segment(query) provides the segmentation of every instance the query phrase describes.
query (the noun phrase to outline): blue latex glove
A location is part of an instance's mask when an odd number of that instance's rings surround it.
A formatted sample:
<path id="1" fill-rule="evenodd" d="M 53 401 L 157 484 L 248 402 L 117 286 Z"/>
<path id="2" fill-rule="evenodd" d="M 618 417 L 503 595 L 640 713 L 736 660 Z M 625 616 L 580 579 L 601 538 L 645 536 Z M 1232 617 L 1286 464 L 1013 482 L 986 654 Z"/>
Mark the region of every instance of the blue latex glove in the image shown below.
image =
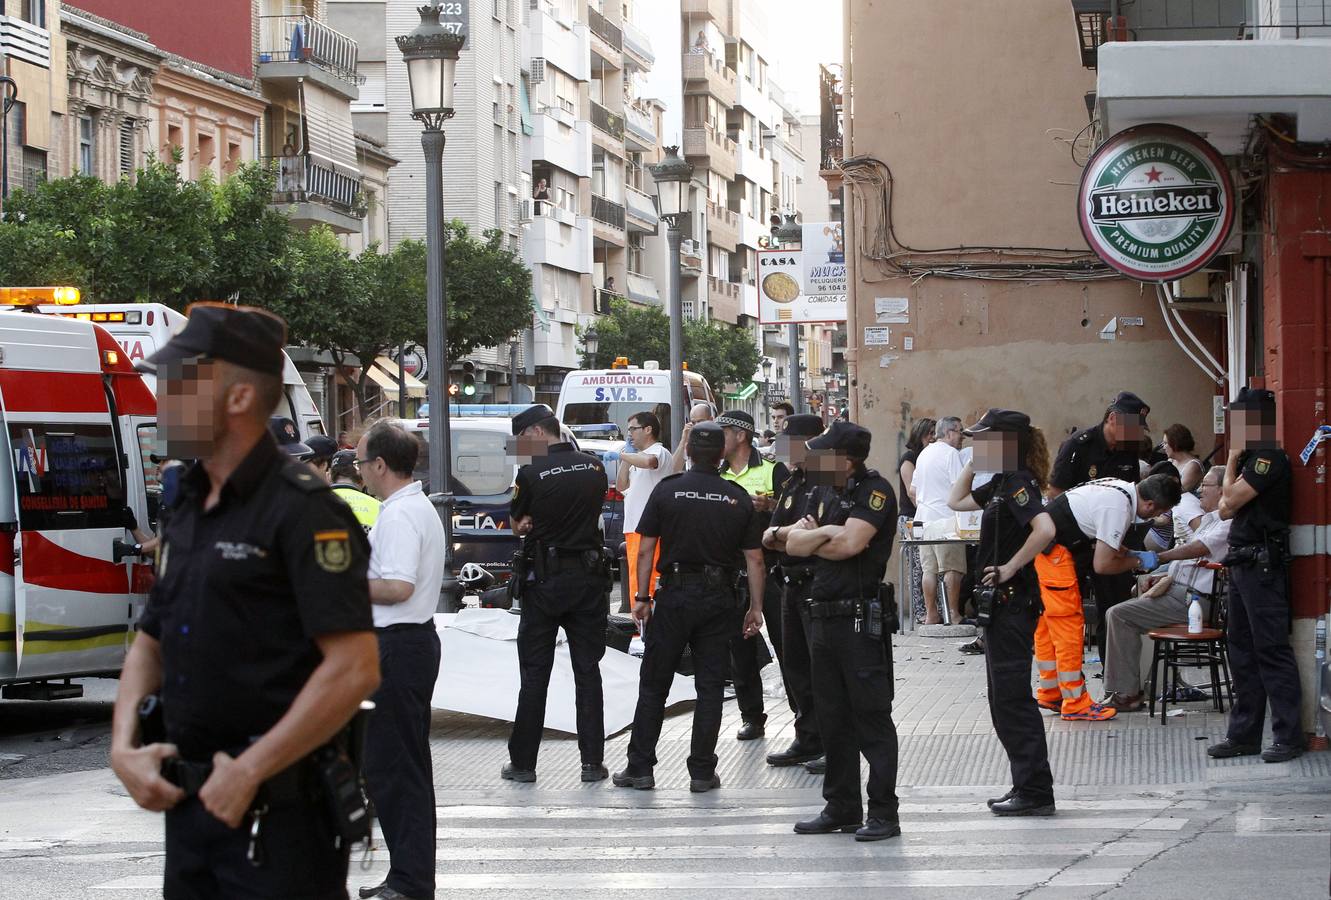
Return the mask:
<path id="1" fill-rule="evenodd" d="M 605 451 L 603 454 L 604 461 L 618 461 L 620 458 L 620 451 Z"/>
<path id="2" fill-rule="evenodd" d="M 1129 553 L 1137 557 L 1141 564 L 1142 569 L 1148 572 L 1153 571 L 1159 567 L 1160 562 L 1157 552 L 1142 550 L 1144 551 L 1129 551 Z"/>

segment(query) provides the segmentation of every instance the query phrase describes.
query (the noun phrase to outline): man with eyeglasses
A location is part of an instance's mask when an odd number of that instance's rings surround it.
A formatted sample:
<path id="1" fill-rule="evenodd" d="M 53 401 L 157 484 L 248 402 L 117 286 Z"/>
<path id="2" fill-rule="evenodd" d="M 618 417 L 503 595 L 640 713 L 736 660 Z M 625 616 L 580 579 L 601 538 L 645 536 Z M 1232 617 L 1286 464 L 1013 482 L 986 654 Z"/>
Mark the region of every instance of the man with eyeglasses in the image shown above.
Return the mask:
<path id="1" fill-rule="evenodd" d="M 1187 523 L 1194 534 L 1190 542 L 1156 554 L 1160 563 L 1169 563 L 1168 573 L 1157 580 L 1137 599 L 1118 604 L 1109 610 L 1106 617 L 1105 699 L 1101 705 L 1122 712 L 1138 711 L 1143 707 L 1141 668 L 1141 637 L 1150 630 L 1187 621 L 1191 590 L 1200 594 L 1204 618 L 1208 615 L 1214 582 L 1214 571 L 1199 566 L 1203 560 L 1220 561 L 1226 556 L 1231 521 L 1220 518 L 1219 507 L 1225 467 L 1215 466 L 1204 476 L 1199 486 L 1201 514 Z"/>
<path id="2" fill-rule="evenodd" d="M 637 529 L 643 511 L 656 485 L 674 471 L 671 453 L 660 441 L 660 419 L 652 412 L 642 412 L 631 417 L 628 423 L 629 445 L 634 448 L 632 452 L 621 452 L 616 476 L 616 489 L 624 495 L 624 515 L 623 524 L 629 570 L 629 596 L 649 596 L 654 594 L 656 583 L 655 563 L 659 558 L 659 542 L 651 571 L 651 583 L 639 590 L 637 566 L 633 564 L 637 557 L 642 538 Z"/>

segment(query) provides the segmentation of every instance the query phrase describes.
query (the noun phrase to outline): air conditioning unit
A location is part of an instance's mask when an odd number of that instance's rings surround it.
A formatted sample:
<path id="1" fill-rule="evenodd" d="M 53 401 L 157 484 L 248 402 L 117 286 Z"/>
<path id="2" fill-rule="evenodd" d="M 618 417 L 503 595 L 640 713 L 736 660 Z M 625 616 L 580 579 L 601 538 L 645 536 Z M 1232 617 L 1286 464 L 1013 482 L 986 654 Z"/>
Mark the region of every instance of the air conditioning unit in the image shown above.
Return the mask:
<path id="1" fill-rule="evenodd" d="M 536 57 L 531 60 L 529 83 L 536 84 L 543 83 L 545 79 L 546 69 L 546 58 Z M 532 8 L 535 9 L 537 0 L 532 0 Z"/>

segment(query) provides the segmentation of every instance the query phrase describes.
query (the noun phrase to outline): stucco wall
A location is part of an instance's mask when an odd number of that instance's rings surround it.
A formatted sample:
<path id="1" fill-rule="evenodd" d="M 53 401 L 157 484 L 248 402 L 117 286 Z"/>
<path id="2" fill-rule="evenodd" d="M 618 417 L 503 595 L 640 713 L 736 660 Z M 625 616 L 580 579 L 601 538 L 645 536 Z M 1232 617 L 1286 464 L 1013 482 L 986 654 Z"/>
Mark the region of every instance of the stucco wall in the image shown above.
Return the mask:
<path id="1" fill-rule="evenodd" d="M 252 77 L 254 70 L 252 43 L 251 0 L 212 0 L 183 4 L 178 0 L 77 0 L 78 7 L 148 34 L 152 42 L 162 49 L 243 77 Z"/>
<path id="2" fill-rule="evenodd" d="M 869 155 L 889 165 L 893 177 L 892 220 L 897 242 L 919 248 L 997 245 L 1087 250 L 1076 220 L 1075 197 L 1081 170 L 1067 143 L 1088 123 L 1082 93 L 1094 89 L 1094 74 L 1081 69 L 1071 8 L 1064 0 L 1028 0 L 1017 14 L 976 15 L 961 5 L 917 0 L 849 0 L 850 122 L 846 157 Z M 858 418 L 876 434 L 872 464 L 891 471 L 911 421 L 919 416 L 970 415 L 991 405 L 1028 411 L 1055 445 L 1072 429 L 1098 421 L 1106 403 L 1118 390 L 1135 390 L 1152 406 L 1150 422 L 1156 437 L 1174 420 L 1189 425 L 1203 454 L 1212 448 L 1211 383 L 1170 339 L 1152 289 L 1127 280 L 1022 282 L 898 277 L 857 254 L 867 243 L 862 205 L 852 202 L 850 252 L 857 326 L 849 341 L 858 376 Z M 910 322 L 892 325 L 889 345 L 860 348 L 864 325 L 875 325 L 875 297 L 909 298 Z M 1220 319 L 1193 314 L 1187 321 L 1215 349 L 1221 340 Z M 1123 326 L 1114 342 L 1097 335 L 1112 316 L 1143 318 L 1143 326 Z"/>

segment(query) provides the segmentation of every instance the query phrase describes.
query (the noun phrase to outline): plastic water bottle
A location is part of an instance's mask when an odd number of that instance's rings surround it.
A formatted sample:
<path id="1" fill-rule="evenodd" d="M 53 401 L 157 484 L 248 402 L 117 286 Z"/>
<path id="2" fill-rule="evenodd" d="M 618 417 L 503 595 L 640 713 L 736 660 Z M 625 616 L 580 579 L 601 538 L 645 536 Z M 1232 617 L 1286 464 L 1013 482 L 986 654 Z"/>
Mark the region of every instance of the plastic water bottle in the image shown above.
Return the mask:
<path id="1" fill-rule="evenodd" d="M 1203 629 L 1203 614 L 1200 599 L 1200 595 L 1195 591 L 1190 591 L 1190 601 L 1188 609 L 1188 632 L 1191 634 L 1200 634 Z"/>

